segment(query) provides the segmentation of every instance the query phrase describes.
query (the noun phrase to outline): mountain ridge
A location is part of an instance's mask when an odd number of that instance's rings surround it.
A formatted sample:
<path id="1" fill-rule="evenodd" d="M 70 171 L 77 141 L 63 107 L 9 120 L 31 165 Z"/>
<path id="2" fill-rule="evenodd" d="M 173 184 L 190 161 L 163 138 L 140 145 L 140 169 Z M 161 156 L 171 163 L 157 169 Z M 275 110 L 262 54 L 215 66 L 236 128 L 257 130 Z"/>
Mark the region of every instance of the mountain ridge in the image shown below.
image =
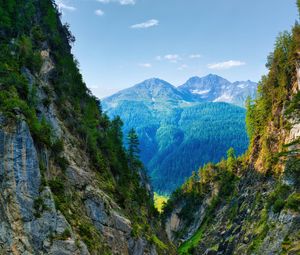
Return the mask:
<path id="1" fill-rule="evenodd" d="M 247 97 L 255 98 L 257 86 L 258 84 L 249 80 L 245 81 L 239 81 L 231 82 L 220 76 L 214 74 L 210 74 L 203 77 L 194 76 L 190 78 L 183 84 L 177 87 L 168 82 L 158 78 L 151 78 L 143 81 L 131 87 L 122 90 L 102 99 L 103 102 L 108 103 L 114 100 L 142 100 L 140 99 L 152 101 L 156 99 L 163 100 L 167 99 L 180 100 L 186 103 L 201 102 L 225 102 L 234 104 L 243 107 Z M 153 97 L 150 97 L 149 92 L 153 94 L 154 93 Z"/>
<path id="2" fill-rule="evenodd" d="M 230 147 L 234 147 L 239 155 L 247 149 L 248 139 L 245 130 L 245 109 L 238 106 L 222 102 L 211 102 L 200 99 L 187 90 L 180 89 L 160 79 L 154 78 L 140 83 L 130 88 L 121 91 L 101 101 L 103 108 L 111 119 L 120 116 L 124 123 L 123 132 L 128 133 L 131 128 L 135 128 L 140 139 L 141 159 L 147 168 L 152 180 L 155 190 L 164 193 L 169 193 L 177 188 L 197 167 L 210 161 L 215 162 L 226 156 L 226 152 Z M 208 78 L 213 81 L 225 79 L 211 74 Z M 194 80 L 200 80 L 197 76 Z"/>

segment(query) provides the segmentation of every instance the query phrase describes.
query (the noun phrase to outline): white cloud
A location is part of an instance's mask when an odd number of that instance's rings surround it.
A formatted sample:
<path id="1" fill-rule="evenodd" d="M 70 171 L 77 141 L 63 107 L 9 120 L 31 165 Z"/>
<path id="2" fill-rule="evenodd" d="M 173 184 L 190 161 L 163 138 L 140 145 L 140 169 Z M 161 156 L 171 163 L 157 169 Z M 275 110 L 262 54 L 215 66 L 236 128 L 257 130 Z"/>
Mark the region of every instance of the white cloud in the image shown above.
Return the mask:
<path id="1" fill-rule="evenodd" d="M 138 65 L 145 68 L 151 68 L 152 66 L 152 64 L 150 63 L 142 63 Z"/>
<path id="2" fill-rule="evenodd" d="M 220 70 L 225 69 L 229 69 L 235 67 L 242 66 L 246 64 L 245 62 L 233 60 L 228 60 L 230 61 L 220 62 L 221 63 L 208 64 L 208 68 L 211 69 L 216 69 Z"/>
<path id="3" fill-rule="evenodd" d="M 98 2 L 106 4 L 109 3 L 117 2 L 122 5 L 134 5 L 136 2 L 136 0 L 97 0 Z"/>
<path id="4" fill-rule="evenodd" d="M 57 3 L 58 8 L 60 12 L 67 11 L 75 11 L 76 9 L 74 6 L 68 5 L 61 0 L 58 0 Z"/>
<path id="5" fill-rule="evenodd" d="M 181 66 L 176 69 L 181 70 L 183 70 L 189 67 L 187 66 L 189 65 L 183 64 Z"/>
<path id="6" fill-rule="evenodd" d="M 172 62 L 176 62 L 180 59 L 179 55 L 175 54 L 167 54 L 169 55 L 165 55 L 164 58 L 164 59 L 168 60 Z"/>
<path id="7" fill-rule="evenodd" d="M 120 4 L 123 5 L 133 5 L 137 2 L 134 0 L 119 0 Z"/>
<path id="8" fill-rule="evenodd" d="M 199 54 L 192 54 L 188 57 L 191 59 L 194 59 L 201 58 L 201 55 Z"/>
<path id="9" fill-rule="evenodd" d="M 103 16 L 104 14 L 104 13 L 101 9 L 97 9 L 96 11 L 95 9 L 95 15 L 99 16 Z"/>
<path id="10" fill-rule="evenodd" d="M 181 60 L 181 57 L 177 54 L 166 54 L 168 55 L 161 56 L 157 56 L 154 58 L 158 61 L 160 61 L 164 60 L 168 61 L 172 63 L 176 63 Z"/>
<path id="11" fill-rule="evenodd" d="M 132 25 L 131 28 L 134 29 L 144 29 L 149 28 L 155 26 L 157 26 L 159 23 L 159 21 L 155 19 L 150 19 L 152 20 L 149 20 L 145 22 L 137 24 Z"/>
<path id="12" fill-rule="evenodd" d="M 163 58 L 168 61 L 172 63 L 177 63 L 180 59 L 181 61 L 181 57 L 177 54 L 167 54 L 169 55 L 165 55 Z"/>

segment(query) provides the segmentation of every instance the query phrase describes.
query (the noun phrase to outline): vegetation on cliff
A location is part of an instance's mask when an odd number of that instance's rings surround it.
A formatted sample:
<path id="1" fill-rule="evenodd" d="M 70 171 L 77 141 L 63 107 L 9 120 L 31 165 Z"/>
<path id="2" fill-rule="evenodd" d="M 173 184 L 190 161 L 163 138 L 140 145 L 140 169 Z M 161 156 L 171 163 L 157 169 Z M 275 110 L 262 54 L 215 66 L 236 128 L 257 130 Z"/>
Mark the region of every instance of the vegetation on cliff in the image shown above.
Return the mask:
<path id="1" fill-rule="evenodd" d="M 269 71 L 268 75 L 264 76 L 259 84 L 258 95 L 255 100 L 248 99 L 246 121 L 250 144 L 248 151 L 243 156 L 236 158 L 232 150 L 228 151 L 228 158 L 217 164 L 208 164 L 192 175 L 171 197 L 166 205 L 164 217 L 167 225 L 174 228 L 172 237 L 179 246 L 180 254 L 231 254 L 262 254 L 266 252 L 274 254 L 299 254 L 299 233 L 300 227 L 297 221 L 299 217 L 299 179 L 300 159 L 299 134 L 299 117 L 300 111 L 299 82 L 296 77 L 299 66 L 300 34 L 300 26 L 297 21 L 291 32 L 281 33 L 276 40 L 274 52 L 269 55 L 267 65 Z M 176 218 L 181 224 L 174 226 L 170 223 L 172 218 Z M 199 227 L 191 231 L 190 226 L 199 222 Z M 286 222 L 282 223 L 284 217 Z"/>
<path id="2" fill-rule="evenodd" d="M 87 166 L 94 171 L 95 177 L 100 189 L 114 201 L 131 221 L 133 238 L 142 237 L 157 246 L 158 251 L 163 251 L 169 248 L 161 242 L 155 234 L 160 225 L 154 220 L 157 212 L 154 208 L 151 192 L 147 187 L 147 178 L 138 157 L 137 144 L 137 137 L 130 133 L 130 142 L 128 151 L 123 145 L 122 122 L 119 117 L 111 120 L 101 110 L 100 102 L 89 90 L 86 86 L 79 71 L 78 63 L 72 54 L 70 46 L 75 40 L 69 29 L 68 24 L 62 25 L 57 7 L 54 1 L 50 0 L 0 0 L 0 113 L 10 121 L 25 119 L 27 123 L 39 152 L 42 181 L 41 192 L 47 185 L 51 188 L 56 206 L 64 215 L 76 233 L 85 243 L 92 254 L 109 253 L 109 249 L 104 244 L 101 235 L 92 222 L 85 214 L 84 208 L 84 199 L 76 189 L 69 184 L 66 172 L 69 164 L 68 159 L 64 157 L 65 143 L 65 138 L 60 136 L 44 114 L 50 109 L 55 108 L 59 114 L 58 118 L 76 140 L 76 146 L 88 156 Z M 46 208 L 41 198 L 37 198 L 34 206 L 37 218 Z M 49 155 L 52 169 L 49 170 L 49 162 L 44 160 L 44 151 Z M 69 233 L 65 233 L 66 239 Z"/>

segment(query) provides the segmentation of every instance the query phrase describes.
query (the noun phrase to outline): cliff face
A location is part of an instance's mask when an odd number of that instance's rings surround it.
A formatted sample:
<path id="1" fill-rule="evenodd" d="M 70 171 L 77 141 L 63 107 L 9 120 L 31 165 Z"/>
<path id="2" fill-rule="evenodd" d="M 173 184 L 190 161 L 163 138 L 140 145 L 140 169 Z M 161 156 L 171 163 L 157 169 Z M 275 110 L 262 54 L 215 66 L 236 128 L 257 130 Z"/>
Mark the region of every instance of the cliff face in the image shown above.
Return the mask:
<path id="1" fill-rule="evenodd" d="M 0 232 L 1 254 L 90 254 L 86 246 L 72 230 L 72 227 L 65 217 L 56 207 L 52 192 L 49 186 L 42 186 L 42 180 L 38 154 L 28 127 L 24 120 L 20 120 L 16 123 L 7 123 L 6 118 L 1 118 L 0 142 L 1 146 L 0 151 L 1 165 L 0 169 L 1 183 L 1 228 Z M 76 217 L 76 212 L 82 217 L 86 217 L 99 233 L 102 242 L 108 246 L 107 250 L 111 250 L 113 254 L 157 254 L 155 247 L 143 238 L 135 238 L 131 237 L 132 227 L 131 221 L 122 214 L 122 209 L 107 195 L 99 189 L 93 173 L 88 167 L 70 160 L 72 156 L 78 157 L 81 152 L 74 149 L 66 153 L 70 163 L 66 171 L 67 179 L 65 185 L 70 185 L 73 195 L 80 196 L 81 203 L 79 208 L 70 208 L 69 217 Z M 52 176 L 51 166 L 48 167 L 46 175 Z M 75 207 L 70 201 L 70 207 Z"/>
<path id="2" fill-rule="evenodd" d="M 41 175 L 39 165 L 38 155 L 33 140 L 26 122 L 21 120 L 16 123 L 7 123 L 6 119 L 2 118 L 1 121 L 0 141 L 1 147 L 0 151 L 1 165 L 1 224 L 0 245 L 1 254 L 42 254 L 46 253 L 57 254 L 89 254 L 85 244 L 81 242 L 76 243 L 76 236 L 71 231 L 71 227 L 63 215 L 56 209 L 51 190 L 47 186 L 40 192 L 41 182 Z M 42 201 L 45 210 L 37 216 L 38 205 L 38 201 Z M 58 238 L 69 230 L 68 238 Z"/>
<path id="3" fill-rule="evenodd" d="M 78 70 L 77 63 L 72 56 L 69 43 L 75 41 L 67 26 L 60 23 L 58 13 L 52 1 L 45 0 L 39 1 L 33 0 L 19 1 L 0 1 L 0 71 L 1 75 L 0 80 L 0 254 L 154 254 L 174 254 L 174 249 L 168 241 L 158 221 L 155 220 L 156 212 L 154 208 L 148 181 L 138 157 L 129 156 L 122 143 L 121 122 L 118 118 L 111 121 L 101 111 L 99 102 L 86 87 Z"/>
<path id="4" fill-rule="evenodd" d="M 236 158 L 233 152 L 228 151 L 228 158 L 215 165 L 209 164 L 191 177 L 180 189 L 175 192 L 169 201 L 165 211 L 165 228 L 169 237 L 179 248 L 179 254 L 300 254 L 300 169 L 300 125 L 300 110 L 299 97 L 300 93 L 299 70 L 300 29 L 297 23 L 291 33 L 280 34 L 275 45 L 275 49 L 268 59 L 269 74 L 260 81 L 258 92 L 258 98 L 254 102 L 248 101 L 247 127 L 251 142 L 248 152 L 242 157 Z"/>

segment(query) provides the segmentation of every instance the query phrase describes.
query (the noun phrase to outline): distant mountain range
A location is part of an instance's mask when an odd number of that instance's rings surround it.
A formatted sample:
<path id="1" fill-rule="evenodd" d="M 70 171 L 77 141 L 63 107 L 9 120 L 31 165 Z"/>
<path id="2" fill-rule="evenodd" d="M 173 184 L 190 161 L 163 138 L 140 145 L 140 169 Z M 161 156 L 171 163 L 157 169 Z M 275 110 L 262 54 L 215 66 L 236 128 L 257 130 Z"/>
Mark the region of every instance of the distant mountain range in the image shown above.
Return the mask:
<path id="1" fill-rule="evenodd" d="M 224 78 L 214 75 L 209 75 L 203 78 L 193 77 L 181 86 L 176 87 L 165 81 L 155 78 L 147 80 L 132 87 L 121 91 L 109 97 L 102 100 L 102 106 L 111 118 L 118 115 L 123 119 L 125 124 L 123 130 L 125 135 L 132 127 L 136 129 L 140 139 L 141 157 L 150 174 L 155 190 L 164 193 L 169 193 L 183 183 L 186 177 L 190 176 L 191 172 L 207 162 L 216 162 L 226 155 L 226 151 L 233 146 L 238 154 L 244 153 L 248 145 L 248 140 L 245 130 L 245 109 L 239 106 L 243 105 L 248 95 L 254 96 L 257 84 L 251 81 L 231 83 Z M 223 101 L 232 103 L 233 104 L 224 103 Z"/>
<path id="2" fill-rule="evenodd" d="M 193 77 L 189 79 L 186 83 L 178 87 L 179 90 L 184 92 L 192 94 L 194 98 L 198 101 L 219 102 L 225 102 L 234 104 L 243 107 L 246 99 L 249 96 L 253 98 L 255 97 L 257 88 L 257 83 L 250 81 L 237 81 L 232 83 L 225 79 L 219 76 L 210 74 L 210 75 L 201 78 L 197 77 Z"/>
<path id="3" fill-rule="evenodd" d="M 184 84 L 178 87 L 176 87 L 165 81 L 160 79 L 154 78 L 145 81 L 127 89 L 122 90 L 107 98 L 103 99 L 103 103 L 105 103 L 107 109 L 113 107 L 116 103 L 127 100 L 132 101 L 138 101 L 155 102 L 155 100 L 162 102 L 166 101 L 176 105 L 184 103 L 215 102 L 224 102 L 234 104 L 243 107 L 248 96 L 255 98 L 257 87 L 257 83 L 250 81 L 237 81 L 232 83 L 229 81 L 217 75 L 210 74 L 201 78 L 196 76 L 191 78 Z"/>

